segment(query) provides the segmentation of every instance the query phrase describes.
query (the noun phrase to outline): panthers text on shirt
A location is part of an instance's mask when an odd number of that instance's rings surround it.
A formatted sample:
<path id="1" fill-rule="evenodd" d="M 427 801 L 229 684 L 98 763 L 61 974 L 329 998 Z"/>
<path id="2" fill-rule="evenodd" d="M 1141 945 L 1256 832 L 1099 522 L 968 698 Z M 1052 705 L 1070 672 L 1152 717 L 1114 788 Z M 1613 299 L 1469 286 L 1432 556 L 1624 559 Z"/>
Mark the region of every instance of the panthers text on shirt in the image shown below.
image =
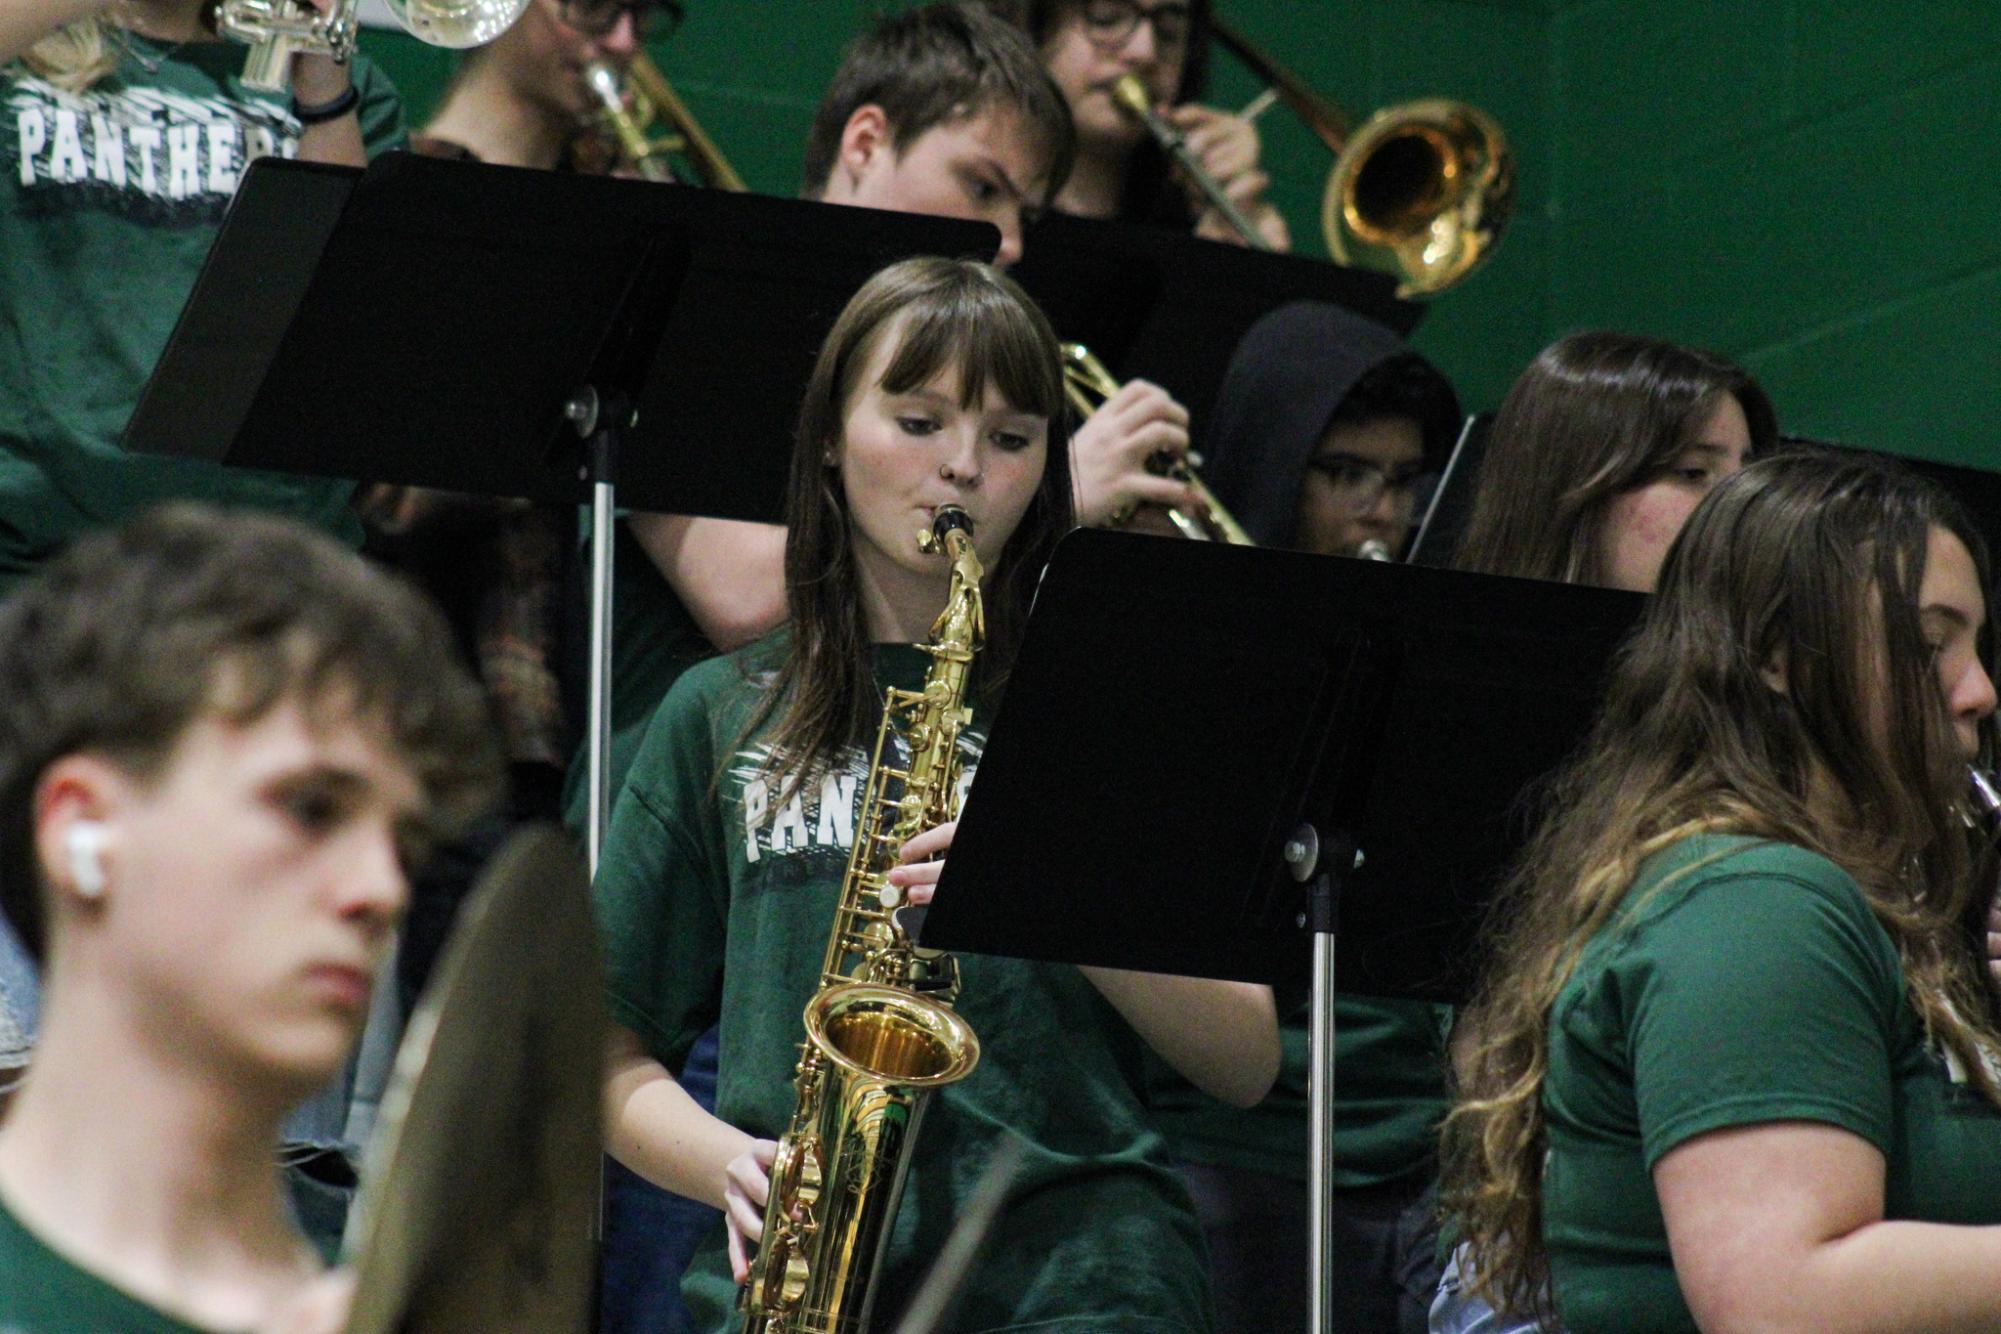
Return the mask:
<path id="1" fill-rule="evenodd" d="M 13 78 L 6 97 L 14 131 L 10 166 L 21 191 L 55 190 L 88 197 L 80 200 L 119 210 L 122 203 L 152 213 L 177 204 L 210 216 L 233 195 L 247 162 L 260 155 L 296 156 L 300 126 L 287 110 L 274 103 L 217 96 L 196 97 L 155 87 L 109 87 L 72 93 L 30 75 Z"/>

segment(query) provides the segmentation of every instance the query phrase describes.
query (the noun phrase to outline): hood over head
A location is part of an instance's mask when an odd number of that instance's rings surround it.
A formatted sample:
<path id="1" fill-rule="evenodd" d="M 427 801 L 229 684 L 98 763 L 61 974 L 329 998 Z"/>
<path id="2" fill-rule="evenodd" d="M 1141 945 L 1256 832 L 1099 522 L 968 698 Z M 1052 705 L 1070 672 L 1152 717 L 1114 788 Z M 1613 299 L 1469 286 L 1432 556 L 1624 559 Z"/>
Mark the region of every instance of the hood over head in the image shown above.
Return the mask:
<path id="1" fill-rule="evenodd" d="M 1333 304 L 1301 301 L 1285 305 L 1258 320 L 1240 341 L 1226 374 L 1203 443 L 1203 479 L 1259 545 L 1283 546 L 1291 539 L 1304 469 L 1343 402 L 1365 374 L 1392 360 L 1409 357 L 1430 368 L 1411 348 L 1385 327 Z M 1442 470 L 1461 425 L 1458 403 L 1449 383 L 1434 370 L 1436 391 L 1428 395 L 1419 416 L 1427 471 Z"/>

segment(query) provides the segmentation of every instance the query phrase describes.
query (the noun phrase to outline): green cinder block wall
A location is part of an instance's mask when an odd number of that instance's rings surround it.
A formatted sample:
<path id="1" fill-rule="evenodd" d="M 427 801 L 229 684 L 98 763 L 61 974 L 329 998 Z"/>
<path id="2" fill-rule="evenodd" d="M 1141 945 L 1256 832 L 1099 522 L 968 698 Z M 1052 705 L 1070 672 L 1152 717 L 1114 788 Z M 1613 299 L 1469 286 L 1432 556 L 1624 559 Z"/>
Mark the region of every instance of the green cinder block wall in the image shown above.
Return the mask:
<path id="1" fill-rule="evenodd" d="M 1748 364 L 1773 393 L 1788 430 L 1998 470 L 2001 463 L 2001 38 L 2001 2 L 1979 0 L 1220 0 L 1231 20 L 1356 116 L 1410 97 L 1445 93 L 1481 104 L 1507 129 L 1518 156 L 1518 214 L 1497 257 L 1459 288 L 1435 300 L 1416 341 L 1457 382 L 1469 406 L 1492 406 L 1535 351 L 1567 330 L 1610 325 L 1706 345 Z M 888 5 L 852 0 L 689 0 L 686 24 L 655 58 L 754 189 L 791 194 L 812 109 L 848 38 Z M 1279 109 L 1262 120 L 1275 196 L 1305 251 L 1325 254 L 1318 233 L 1320 191 L 1331 161 L 1323 146 Z M 370 31 L 363 45 L 398 80 L 418 121 L 435 102 L 453 58 L 399 34 Z M 1239 107 L 1260 90 L 1246 70 L 1219 53 L 1210 100 Z"/>

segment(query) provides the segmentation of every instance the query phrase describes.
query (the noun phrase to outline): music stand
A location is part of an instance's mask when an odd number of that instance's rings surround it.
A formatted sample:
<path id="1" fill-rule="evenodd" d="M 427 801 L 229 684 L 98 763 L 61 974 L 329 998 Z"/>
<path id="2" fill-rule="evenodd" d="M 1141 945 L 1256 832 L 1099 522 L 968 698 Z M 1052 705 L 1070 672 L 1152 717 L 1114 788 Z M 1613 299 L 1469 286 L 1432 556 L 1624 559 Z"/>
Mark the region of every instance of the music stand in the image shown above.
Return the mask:
<path id="1" fill-rule="evenodd" d="M 1448 568 L 1456 562 L 1459 548 L 1472 513 L 1493 422 L 1492 413 L 1480 413 L 1466 419 L 1448 462 L 1438 479 L 1407 556 L 1409 563 Z"/>
<path id="2" fill-rule="evenodd" d="M 1207 422 L 1236 345 L 1258 319 L 1290 301 L 1311 300 L 1337 304 L 1407 337 L 1426 311 L 1424 305 L 1398 299 L 1392 276 L 1297 256 L 1262 252 L 1162 229 L 1112 223 L 1051 213 L 1033 227 L 1013 275 L 1043 308 L 1062 339 L 1084 343 L 1122 378 L 1145 378 L 1163 385 L 1189 410 L 1198 430 Z"/>
<path id="3" fill-rule="evenodd" d="M 1311 1303 L 1315 1330 L 1326 1330 L 1333 1080 L 1332 1000 L 1337 969 L 1349 993 L 1462 1000 L 1472 979 L 1483 907 L 1527 830 L 1522 794 L 1575 746 L 1594 711 L 1608 657 L 1643 603 L 1636 594 L 1373 562 L 1080 530 L 1064 540 L 1046 574 L 921 937 L 925 946 L 1134 970 L 1289 983 L 1311 971 L 1313 988 L 1310 1170 L 1315 1198 Z"/>
<path id="4" fill-rule="evenodd" d="M 827 330 L 856 289 L 887 262 L 917 254 L 993 256 L 999 232 L 987 224 L 398 154 L 381 156 L 364 173 L 265 158 L 253 163 L 124 436 L 126 447 L 249 467 L 593 506 L 588 853 L 594 871 L 608 803 L 610 532 L 618 501 L 669 512 L 776 521 L 800 391 Z"/>

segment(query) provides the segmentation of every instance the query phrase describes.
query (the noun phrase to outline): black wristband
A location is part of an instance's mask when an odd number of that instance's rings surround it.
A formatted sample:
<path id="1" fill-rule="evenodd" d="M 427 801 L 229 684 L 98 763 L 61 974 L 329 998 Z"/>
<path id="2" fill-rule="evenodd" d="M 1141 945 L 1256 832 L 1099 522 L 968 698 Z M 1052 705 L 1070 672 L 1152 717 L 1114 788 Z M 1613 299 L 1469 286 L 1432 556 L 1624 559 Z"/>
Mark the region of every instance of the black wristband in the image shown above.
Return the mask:
<path id="1" fill-rule="evenodd" d="M 291 112 L 302 126 L 311 126 L 335 120 L 349 113 L 359 104 L 359 94 L 357 88 L 352 83 L 344 92 L 329 101 L 318 104 L 304 104 L 294 97 L 291 103 Z"/>

